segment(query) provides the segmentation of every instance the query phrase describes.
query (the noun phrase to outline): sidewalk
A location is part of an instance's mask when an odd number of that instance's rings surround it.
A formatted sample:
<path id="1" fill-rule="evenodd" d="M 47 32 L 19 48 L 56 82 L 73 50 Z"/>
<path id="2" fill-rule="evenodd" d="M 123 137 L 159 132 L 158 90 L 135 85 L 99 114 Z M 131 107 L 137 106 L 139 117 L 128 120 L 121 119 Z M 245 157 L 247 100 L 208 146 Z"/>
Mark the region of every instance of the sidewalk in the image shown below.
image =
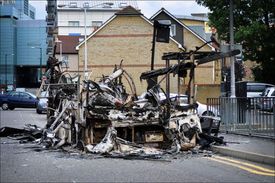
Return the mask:
<path id="1" fill-rule="evenodd" d="M 255 162 L 267 164 L 271 165 L 275 165 L 275 142 L 274 140 L 255 137 L 244 136 L 240 135 L 230 134 L 220 133 L 219 136 L 223 136 L 225 141 L 227 142 L 226 146 L 213 146 L 213 151 L 224 155 L 230 156 L 247 160 Z"/>

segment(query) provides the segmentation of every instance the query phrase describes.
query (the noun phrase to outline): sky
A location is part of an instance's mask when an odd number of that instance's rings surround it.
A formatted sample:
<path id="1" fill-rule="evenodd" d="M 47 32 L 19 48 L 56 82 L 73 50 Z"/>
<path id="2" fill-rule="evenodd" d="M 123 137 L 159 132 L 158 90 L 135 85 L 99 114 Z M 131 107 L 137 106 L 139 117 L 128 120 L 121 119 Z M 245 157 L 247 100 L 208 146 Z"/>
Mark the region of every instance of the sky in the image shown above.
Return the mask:
<path id="1" fill-rule="evenodd" d="M 138 6 L 142 13 L 148 18 L 149 18 L 160 9 L 163 7 L 169 11 L 171 13 L 175 15 L 191 15 L 191 13 L 206 13 L 210 11 L 206 8 L 197 4 L 194 0 L 186 0 L 170 1 L 166 0 L 158 1 L 153 0 L 149 1 L 140 1 L 138 0 Z M 45 7 L 48 1 L 44 0 L 30 0 L 30 4 L 32 4 L 36 9 L 36 19 L 45 19 L 46 15 L 46 12 Z"/>

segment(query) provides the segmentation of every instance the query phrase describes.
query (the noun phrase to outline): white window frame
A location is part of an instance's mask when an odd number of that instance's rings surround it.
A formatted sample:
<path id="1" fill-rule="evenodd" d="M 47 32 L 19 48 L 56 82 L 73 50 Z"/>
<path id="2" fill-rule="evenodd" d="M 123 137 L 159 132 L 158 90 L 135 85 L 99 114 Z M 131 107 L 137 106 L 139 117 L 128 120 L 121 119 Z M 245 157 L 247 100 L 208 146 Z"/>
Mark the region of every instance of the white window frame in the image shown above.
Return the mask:
<path id="1" fill-rule="evenodd" d="M 175 24 L 171 24 L 170 31 L 170 36 L 172 37 L 176 36 L 176 25 Z"/>
<path id="2" fill-rule="evenodd" d="M 79 23 L 81 22 L 78 21 L 68 21 L 68 26 L 77 27 L 79 27 Z"/>
<path id="3" fill-rule="evenodd" d="M 62 67 L 64 68 L 68 67 L 66 68 L 69 68 L 68 61 L 68 57 L 70 56 L 66 55 L 62 55 Z"/>
<path id="4" fill-rule="evenodd" d="M 103 23 L 103 21 L 91 21 L 91 25 L 93 28 L 97 28 L 101 26 Z"/>

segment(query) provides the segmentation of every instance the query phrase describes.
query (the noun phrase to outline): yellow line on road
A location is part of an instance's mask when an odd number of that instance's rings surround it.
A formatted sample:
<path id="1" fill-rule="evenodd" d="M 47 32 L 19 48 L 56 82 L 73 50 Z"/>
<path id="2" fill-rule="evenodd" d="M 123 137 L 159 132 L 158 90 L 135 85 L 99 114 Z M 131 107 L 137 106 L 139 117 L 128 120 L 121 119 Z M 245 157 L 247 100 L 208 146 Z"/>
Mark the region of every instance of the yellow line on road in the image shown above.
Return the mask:
<path id="1" fill-rule="evenodd" d="M 217 156 L 212 156 L 215 158 L 231 162 L 243 165 L 254 168 L 255 169 L 256 169 L 270 173 L 275 173 L 275 171 L 270 169 L 268 169 L 263 167 L 248 163 L 235 160 L 223 157 Z"/>
<path id="2" fill-rule="evenodd" d="M 260 171 L 246 167 L 241 165 L 228 162 L 228 161 L 216 159 L 214 158 L 208 158 L 208 159 L 218 162 L 232 166 L 237 167 L 241 169 L 245 170 L 251 173 L 261 175 L 270 176 L 274 176 L 275 178 L 275 173 L 269 173 Z"/>

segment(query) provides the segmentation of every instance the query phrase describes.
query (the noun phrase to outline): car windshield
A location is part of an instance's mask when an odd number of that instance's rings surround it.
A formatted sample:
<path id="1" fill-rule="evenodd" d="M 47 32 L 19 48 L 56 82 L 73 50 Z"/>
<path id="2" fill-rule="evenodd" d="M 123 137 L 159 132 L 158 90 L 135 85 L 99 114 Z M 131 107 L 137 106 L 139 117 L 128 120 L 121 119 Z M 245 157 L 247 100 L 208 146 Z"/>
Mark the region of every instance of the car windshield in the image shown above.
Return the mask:
<path id="1" fill-rule="evenodd" d="M 34 98 L 35 98 L 37 97 L 33 94 L 28 92 L 25 92 L 30 95 Z"/>

